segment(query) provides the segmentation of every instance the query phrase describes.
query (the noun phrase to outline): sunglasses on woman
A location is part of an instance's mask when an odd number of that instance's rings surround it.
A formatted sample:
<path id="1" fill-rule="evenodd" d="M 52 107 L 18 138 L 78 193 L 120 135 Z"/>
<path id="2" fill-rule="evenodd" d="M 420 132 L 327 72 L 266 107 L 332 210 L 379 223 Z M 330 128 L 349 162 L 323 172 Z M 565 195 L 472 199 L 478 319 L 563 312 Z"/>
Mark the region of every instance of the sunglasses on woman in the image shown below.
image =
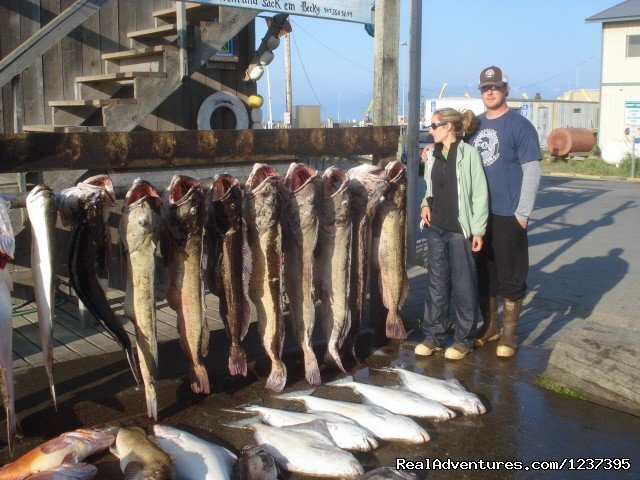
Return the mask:
<path id="1" fill-rule="evenodd" d="M 441 126 L 445 125 L 450 122 L 446 121 L 442 121 L 437 123 L 432 123 L 429 125 L 427 125 L 427 128 L 430 129 L 434 130 Z"/>

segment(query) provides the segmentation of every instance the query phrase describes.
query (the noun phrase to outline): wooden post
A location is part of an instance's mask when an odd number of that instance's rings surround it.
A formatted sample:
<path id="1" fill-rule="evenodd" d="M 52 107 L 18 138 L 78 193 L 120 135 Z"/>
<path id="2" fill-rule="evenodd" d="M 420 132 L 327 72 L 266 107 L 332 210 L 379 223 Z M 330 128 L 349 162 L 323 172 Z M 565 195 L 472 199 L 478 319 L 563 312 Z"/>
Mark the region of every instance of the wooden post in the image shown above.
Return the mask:
<path id="1" fill-rule="evenodd" d="M 187 44 L 188 43 L 187 36 L 187 23 L 186 4 L 179 0 L 176 4 L 176 23 L 178 36 L 179 58 L 179 63 L 181 75 L 181 80 L 183 81 L 187 78 L 189 74 Z"/>
<path id="2" fill-rule="evenodd" d="M 399 31 L 399 15 L 400 9 L 399 0 L 380 0 L 376 2 L 375 19 L 374 64 L 374 125 L 379 126 L 397 125 L 398 91 Z"/>
<path id="3" fill-rule="evenodd" d="M 292 128 L 292 112 L 293 108 L 292 101 L 292 92 L 291 69 L 290 35 L 288 32 L 284 37 L 285 39 L 285 78 L 286 100 L 284 124 L 288 128 Z"/>

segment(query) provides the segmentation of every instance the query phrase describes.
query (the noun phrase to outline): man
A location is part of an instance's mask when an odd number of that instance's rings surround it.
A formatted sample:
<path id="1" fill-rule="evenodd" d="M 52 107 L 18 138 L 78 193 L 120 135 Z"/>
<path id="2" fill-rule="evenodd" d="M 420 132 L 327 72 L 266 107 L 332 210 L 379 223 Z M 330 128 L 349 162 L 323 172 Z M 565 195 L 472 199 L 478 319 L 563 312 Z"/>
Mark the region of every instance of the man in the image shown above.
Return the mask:
<path id="1" fill-rule="evenodd" d="M 516 329 L 526 288 L 526 280 L 529 264 L 528 252 L 527 225 L 538 191 L 541 174 L 541 152 L 536 130 L 530 122 L 516 111 L 510 110 L 506 102 L 509 91 L 508 76 L 499 68 L 491 65 L 480 72 L 479 88 L 486 112 L 478 116 L 479 128 L 469 141 L 481 154 L 490 194 L 490 211 L 485 239 L 485 246 L 477 257 L 479 305 L 485 322 L 476 340 L 476 345 L 481 346 L 489 341 L 498 340 L 497 357 L 515 356 L 517 344 Z M 504 326 L 501 332 L 498 325 L 497 298 L 498 294 L 503 298 Z"/>

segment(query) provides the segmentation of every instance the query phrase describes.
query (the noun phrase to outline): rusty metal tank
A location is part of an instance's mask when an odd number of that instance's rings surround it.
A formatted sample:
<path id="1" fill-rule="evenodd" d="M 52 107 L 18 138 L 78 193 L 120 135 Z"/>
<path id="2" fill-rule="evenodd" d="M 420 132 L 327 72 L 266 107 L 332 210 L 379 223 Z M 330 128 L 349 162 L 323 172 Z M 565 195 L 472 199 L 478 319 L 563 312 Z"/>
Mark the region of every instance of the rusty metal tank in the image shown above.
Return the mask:
<path id="1" fill-rule="evenodd" d="M 560 156 L 565 156 L 570 153 L 579 152 L 587 152 L 591 151 L 595 144 L 595 136 L 592 130 L 580 128 L 557 128 L 551 131 L 547 139 L 547 148 L 553 155 Z"/>

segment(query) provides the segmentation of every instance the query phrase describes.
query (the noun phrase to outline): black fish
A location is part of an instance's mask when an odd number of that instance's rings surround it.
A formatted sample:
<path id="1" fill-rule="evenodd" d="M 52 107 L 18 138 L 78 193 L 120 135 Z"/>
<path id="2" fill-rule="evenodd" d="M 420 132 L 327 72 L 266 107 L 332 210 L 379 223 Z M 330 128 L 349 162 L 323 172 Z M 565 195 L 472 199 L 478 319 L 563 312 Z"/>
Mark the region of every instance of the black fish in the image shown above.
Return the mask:
<path id="1" fill-rule="evenodd" d="M 89 312 L 97 318 L 110 335 L 117 341 L 124 350 L 136 383 L 140 383 L 137 367 L 129 337 L 109 304 L 105 294 L 98 281 L 98 276 L 102 273 L 106 249 L 110 248 L 106 231 L 106 226 L 103 220 L 104 196 L 100 190 L 80 201 L 80 209 L 72 231 L 68 262 L 70 282 L 77 295 Z"/>

